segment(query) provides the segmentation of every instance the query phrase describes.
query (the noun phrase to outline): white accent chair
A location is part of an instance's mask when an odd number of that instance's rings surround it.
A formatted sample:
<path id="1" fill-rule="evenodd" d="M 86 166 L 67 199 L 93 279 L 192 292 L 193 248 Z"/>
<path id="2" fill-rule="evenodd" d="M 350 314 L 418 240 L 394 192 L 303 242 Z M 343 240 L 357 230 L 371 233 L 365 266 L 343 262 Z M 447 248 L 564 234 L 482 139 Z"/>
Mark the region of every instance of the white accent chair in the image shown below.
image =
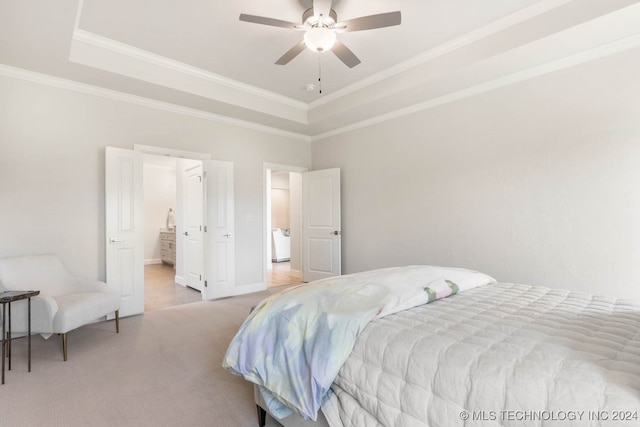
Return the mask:
<path id="1" fill-rule="evenodd" d="M 290 240 L 289 229 L 277 228 L 272 230 L 272 261 L 277 262 L 290 261 L 291 245 Z"/>
<path id="2" fill-rule="evenodd" d="M 67 272 L 59 258 L 53 254 L 31 255 L 0 259 L 0 290 L 39 290 L 41 294 L 31 299 L 31 333 L 40 333 L 47 339 L 54 333 L 62 336 L 63 354 L 65 362 L 67 359 L 67 333 L 82 326 L 104 318 L 111 313 L 115 313 L 116 332 L 119 333 L 119 312 L 121 300 L 120 295 L 103 282 L 78 278 Z M 27 312 L 27 303 L 11 306 L 12 335 L 26 333 L 28 329 Z"/>

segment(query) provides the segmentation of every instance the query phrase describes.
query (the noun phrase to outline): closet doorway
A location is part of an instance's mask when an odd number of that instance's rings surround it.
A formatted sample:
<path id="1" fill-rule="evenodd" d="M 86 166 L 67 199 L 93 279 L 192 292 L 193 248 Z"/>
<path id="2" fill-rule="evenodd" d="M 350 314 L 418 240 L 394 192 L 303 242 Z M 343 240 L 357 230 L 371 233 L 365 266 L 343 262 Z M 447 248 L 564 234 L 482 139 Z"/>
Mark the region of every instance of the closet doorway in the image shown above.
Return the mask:
<path id="1" fill-rule="evenodd" d="M 179 175 L 184 166 L 178 167 L 178 162 L 191 162 L 191 167 L 203 164 L 198 160 L 186 160 L 168 156 L 145 154 L 143 158 L 143 169 L 144 201 L 143 205 L 144 219 L 144 279 L 145 311 L 152 311 L 172 306 L 201 301 L 202 297 L 200 291 L 188 287 L 178 272 L 184 271 L 184 257 L 178 255 L 176 244 L 176 225 L 178 220 L 183 221 L 184 211 L 178 198 L 182 193 L 183 181 Z"/>

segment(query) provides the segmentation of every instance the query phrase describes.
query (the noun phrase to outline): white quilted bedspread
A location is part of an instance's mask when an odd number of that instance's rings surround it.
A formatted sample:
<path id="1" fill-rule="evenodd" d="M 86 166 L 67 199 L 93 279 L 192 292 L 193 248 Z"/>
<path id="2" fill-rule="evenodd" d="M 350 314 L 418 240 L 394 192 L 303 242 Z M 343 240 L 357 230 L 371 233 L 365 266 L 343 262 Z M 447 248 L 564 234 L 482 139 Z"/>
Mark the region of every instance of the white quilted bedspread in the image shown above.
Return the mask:
<path id="1" fill-rule="evenodd" d="M 342 368 L 332 388 L 335 394 L 323 408 L 331 426 L 388 427 L 433 426 L 640 426 L 640 304 L 585 294 L 523 285 L 495 284 L 470 290 L 461 294 L 373 321 L 362 332 L 351 355 Z"/>

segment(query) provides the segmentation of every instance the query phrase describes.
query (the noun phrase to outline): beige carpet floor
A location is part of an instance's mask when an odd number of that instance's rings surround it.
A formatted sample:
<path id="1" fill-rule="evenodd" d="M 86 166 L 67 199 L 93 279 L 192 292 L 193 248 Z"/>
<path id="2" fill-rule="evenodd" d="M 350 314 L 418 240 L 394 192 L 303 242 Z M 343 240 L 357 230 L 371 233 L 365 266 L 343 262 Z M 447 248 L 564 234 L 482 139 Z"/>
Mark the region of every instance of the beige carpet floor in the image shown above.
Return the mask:
<path id="1" fill-rule="evenodd" d="M 32 373 L 27 372 L 27 339 L 13 341 L 13 369 L 5 374 L 6 383 L 0 386 L 0 427 L 41 426 L 45 427 L 130 426 L 142 427 L 177 426 L 255 427 L 257 422 L 252 386 L 241 378 L 233 375 L 220 367 L 227 346 L 251 308 L 270 293 L 265 292 L 208 302 L 200 302 L 149 312 L 143 315 L 121 319 L 120 333 L 116 335 L 114 322 L 103 322 L 85 326 L 68 334 L 68 362 L 62 360 L 60 337 L 54 336 L 47 340 L 35 335 L 32 340 Z M 268 417 L 267 426 L 280 426 L 277 422 Z"/>

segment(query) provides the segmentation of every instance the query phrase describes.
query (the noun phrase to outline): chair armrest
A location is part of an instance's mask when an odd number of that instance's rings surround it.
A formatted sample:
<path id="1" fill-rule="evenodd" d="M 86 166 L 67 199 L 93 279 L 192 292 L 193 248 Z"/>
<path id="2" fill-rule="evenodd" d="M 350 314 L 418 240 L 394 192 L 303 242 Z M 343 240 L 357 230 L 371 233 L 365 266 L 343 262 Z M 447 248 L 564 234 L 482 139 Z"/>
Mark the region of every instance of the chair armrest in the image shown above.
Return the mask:
<path id="1" fill-rule="evenodd" d="M 59 308 L 57 303 L 54 298 L 47 296 L 37 296 L 32 298 L 31 304 L 32 322 L 32 331 L 35 333 L 53 333 L 53 320 Z"/>
<path id="2" fill-rule="evenodd" d="M 54 317 L 58 310 L 58 305 L 56 301 L 53 297 L 47 296 L 43 296 L 39 295 L 31 298 L 32 302 L 32 311 L 36 306 L 40 309 L 44 310 L 51 316 L 49 317 Z"/>

